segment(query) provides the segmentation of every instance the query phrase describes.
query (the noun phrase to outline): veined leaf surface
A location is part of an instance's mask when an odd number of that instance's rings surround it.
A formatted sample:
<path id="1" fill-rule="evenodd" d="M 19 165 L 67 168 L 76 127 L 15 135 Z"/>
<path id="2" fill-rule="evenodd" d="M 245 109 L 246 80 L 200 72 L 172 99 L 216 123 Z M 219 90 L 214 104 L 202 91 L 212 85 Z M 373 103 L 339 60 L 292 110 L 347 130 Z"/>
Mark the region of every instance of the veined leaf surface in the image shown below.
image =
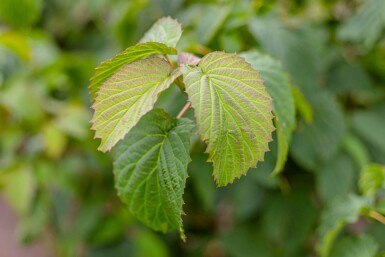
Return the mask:
<path id="1" fill-rule="evenodd" d="M 187 166 L 190 160 L 189 153 L 191 133 L 194 125 L 191 120 L 184 118 L 178 120 L 172 117 L 160 109 L 155 109 L 144 116 L 138 123 L 117 146 L 114 155 L 114 166 L 115 182 L 118 193 L 123 202 L 127 204 L 132 214 L 148 226 L 156 230 L 164 232 L 178 229 L 183 239 L 182 221 L 181 217 L 183 200 L 182 197 L 187 176 Z"/>
<path id="2" fill-rule="evenodd" d="M 97 95 L 97 93 L 103 82 L 112 76 L 120 69 L 124 66 L 133 62 L 137 60 L 146 58 L 152 55 L 161 54 L 159 55 L 168 54 L 175 54 L 177 53 L 176 49 L 168 46 L 164 44 L 156 42 L 148 42 L 139 44 L 129 47 L 124 51 L 113 58 L 107 61 L 103 62 L 97 67 L 94 75 L 91 80 L 91 83 L 89 87 L 93 102 Z"/>
<path id="3" fill-rule="evenodd" d="M 209 161 L 213 162 L 214 170 L 214 178 L 220 187 L 232 182 L 236 178 L 246 174 L 250 167 L 255 167 L 257 162 L 263 160 L 265 152 L 269 149 L 268 144 L 272 139 L 271 133 L 274 129 L 272 122 L 272 101 L 265 89 L 258 73 L 243 58 L 236 55 L 222 52 L 213 52 L 203 57 L 198 66 L 183 66 L 182 70 L 187 93 L 195 112 L 199 132 L 203 141 L 207 143 L 206 151 L 209 155 Z"/>
<path id="4" fill-rule="evenodd" d="M 93 106 L 95 112 L 92 121 L 93 124 L 92 129 L 96 130 L 95 137 L 101 139 L 101 143 L 99 150 L 104 152 L 110 150 L 137 123 L 142 116 L 152 109 L 160 93 L 169 87 L 175 79 L 181 74 L 179 69 L 172 70 L 171 65 L 163 59 L 156 57 L 136 61 L 127 65 L 104 83 L 100 89 L 97 97 Z"/>
<path id="5" fill-rule="evenodd" d="M 275 123 L 277 129 L 278 147 L 278 156 L 276 165 L 273 172 L 275 174 L 280 172 L 283 168 L 286 161 L 292 132 L 295 125 L 295 112 L 293 94 L 292 96 L 290 79 L 288 73 L 284 71 L 280 63 L 269 56 L 253 51 L 240 54 L 242 56 L 252 65 L 252 67 L 258 71 L 265 82 L 266 89 L 273 99 L 273 110 L 276 116 Z"/>

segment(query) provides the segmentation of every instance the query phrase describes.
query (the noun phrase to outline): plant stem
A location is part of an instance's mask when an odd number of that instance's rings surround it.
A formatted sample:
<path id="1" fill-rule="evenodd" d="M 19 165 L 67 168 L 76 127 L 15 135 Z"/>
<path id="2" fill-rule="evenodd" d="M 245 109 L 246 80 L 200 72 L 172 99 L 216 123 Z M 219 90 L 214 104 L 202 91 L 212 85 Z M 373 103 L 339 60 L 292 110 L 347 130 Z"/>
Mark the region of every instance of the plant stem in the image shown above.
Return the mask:
<path id="1" fill-rule="evenodd" d="M 385 224 L 385 217 L 379 213 L 375 211 L 371 211 L 373 210 L 369 211 L 368 216 L 380 222 L 381 223 Z"/>
<path id="2" fill-rule="evenodd" d="M 177 116 L 177 119 L 180 119 L 190 107 L 191 106 L 191 102 L 187 102 L 186 104 L 182 109 Z"/>
<path id="3" fill-rule="evenodd" d="M 167 54 L 162 55 L 164 56 L 167 61 L 172 67 L 173 68 L 175 68 L 174 64 L 170 59 Z"/>

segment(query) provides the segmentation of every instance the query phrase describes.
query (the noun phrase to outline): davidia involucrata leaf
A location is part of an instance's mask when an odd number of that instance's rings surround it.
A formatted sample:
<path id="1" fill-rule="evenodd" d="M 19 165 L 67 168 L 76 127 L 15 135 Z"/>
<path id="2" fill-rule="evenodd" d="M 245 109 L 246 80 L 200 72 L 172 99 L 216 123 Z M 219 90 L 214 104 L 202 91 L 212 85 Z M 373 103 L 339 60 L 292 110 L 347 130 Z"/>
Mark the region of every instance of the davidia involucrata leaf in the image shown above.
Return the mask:
<path id="1" fill-rule="evenodd" d="M 146 33 L 140 41 L 140 43 L 147 42 L 158 42 L 162 43 L 171 47 L 175 47 L 180 38 L 182 34 L 182 31 L 181 24 L 179 23 L 175 20 L 170 17 L 165 17 L 158 20 Z"/>
<path id="2" fill-rule="evenodd" d="M 272 139 L 271 135 L 274 128 L 272 121 L 272 101 L 265 89 L 258 73 L 243 58 L 236 55 L 222 52 L 213 52 L 203 57 L 198 66 L 182 66 L 183 79 L 186 86 L 186 90 L 195 112 L 198 130 L 203 141 L 207 143 L 206 151 L 209 155 L 209 161 L 213 162 L 214 170 L 214 178 L 220 187 L 232 182 L 236 178 L 246 174 L 250 167 L 255 167 L 258 161 L 263 160 L 265 152 L 269 150 L 268 144 Z"/>
<path id="3" fill-rule="evenodd" d="M 95 111 L 92 120 L 93 125 L 91 129 L 95 130 L 95 138 L 101 138 L 101 144 L 98 149 L 104 152 L 109 150 L 133 127 L 134 127 L 141 117 L 152 109 L 160 93 L 169 87 L 176 78 L 181 75 L 179 69 L 172 70 L 171 65 L 163 59 L 158 57 L 145 59 L 139 60 L 127 65 L 116 73 L 101 86 L 93 106 Z"/>
<path id="4" fill-rule="evenodd" d="M 282 67 L 280 63 L 269 56 L 254 51 L 251 51 L 240 54 L 243 57 L 251 64 L 254 69 L 258 70 L 262 78 L 265 82 L 266 89 L 273 99 L 273 110 L 275 114 L 275 124 L 277 129 L 278 147 L 278 158 L 273 172 L 274 174 L 278 173 L 283 169 L 287 157 L 289 144 L 291 139 L 291 135 L 295 125 L 295 111 L 293 95 L 292 96 L 290 79 L 288 74 Z"/>
<path id="5" fill-rule="evenodd" d="M 148 42 L 139 44 L 129 47 L 124 51 L 113 58 L 100 64 L 96 69 L 95 73 L 91 80 L 91 83 L 89 87 L 91 96 L 93 101 L 94 101 L 101 86 L 107 79 L 111 77 L 117 72 L 124 66 L 138 60 L 146 58 L 152 55 L 177 54 L 177 50 L 162 43 L 154 42 Z"/>
<path id="6" fill-rule="evenodd" d="M 132 214 L 148 226 L 156 230 L 165 232 L 175 230 L 179 230 L 183 239 L 182 221 L 181 217 L 183 200 L 182 197 L 187 175 L 187 166 L 190 160 L 189 154 L 190 142 L 190 138 L 194 125 L 192 121 L 186 118 L 176 119 L 159 109 L 155 109 L 141 118 L 138 124 L 128 133 L 124 139 L 117 144 L 114 153 L 114 166 L 115 182 L 118 193 L 123 202 L 127 204 Z"/>

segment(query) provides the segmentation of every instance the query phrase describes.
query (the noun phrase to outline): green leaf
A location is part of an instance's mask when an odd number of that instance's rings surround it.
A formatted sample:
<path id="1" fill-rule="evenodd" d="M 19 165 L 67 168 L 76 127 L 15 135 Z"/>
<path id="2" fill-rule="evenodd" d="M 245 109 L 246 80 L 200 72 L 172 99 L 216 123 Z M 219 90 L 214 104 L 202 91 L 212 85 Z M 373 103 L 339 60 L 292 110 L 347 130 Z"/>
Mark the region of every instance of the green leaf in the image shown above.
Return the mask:
<path id="1" fill-rule="evenodd" d="M 335 158 L 321 166 L 316 169 L 316 187 L 317 191 L 321 198 L 325 202 L 330 202 L 338 197 L 345 195 L 349 192 L 353 190 L 355 185 L 355 169 L 353 161 L 346 154 L 340 154 Z"/>
<path id="2" fill-rule="evenodd" d="M 41 5 L 39 0 L 0 0 L 0 20 L 4 21 L 7 24 L 13 27 L 18 28 L 28 27 L 29 26 L 36 22 L 40 14 L 41 9 Z"/>
<path id="3" fill-rule="evenodd" d="M 182 222 L 181 218 L 183 201 L 182 197 L 187 175 L 187 166 L 190 159 L 189 155 L 190 139 L 192 133 L 193 123 L 190 119 L 175 119 L 160 109 L 154 109 L 153 111 L 145 115 L 138 123 L 117 146 L 114 155 L 114 166 L 115 182 L 119 197 L 127 204 L 129 209 L 134 216 L 148 226 L 156 230 L 165 232 L 179 229 L 183 238 Z"/>
<path id="4" fill-rule="evenodd" d="M 151 42 L 157 42 L 162 43 L 170 47 L 175 47 L 179 40 L 182 34 L 182 30 L 181 26 L 182 25 L 175 20 L 170 17 L 165 17 L 158 20 L 146 33 L 140 41 L 140 43 Z"/>
<path id="5" fill-rule="evenodd" d="M 324 211 L 322 216 L 320 225 L 318 229 L 318 236 L 319 238 L 317 246 L 317 251 L 321 257 L 327 257 L 333 244 L 334 240 L 345 224 L 350 223 L 354 223 L 358 218 L 361 211 L 370 204 L 370 199 L 361 196 L 351 195 L 346 195 L 348 196 L 341 197 L 332 202 L 332 204 Z"/>
<path id="6" fill-rule="evenodd" d="M 337 241 L 330 254 L 329 257 L 372 257 L 376 256 L 379 246 L 377 242 L 370 236 L 366 234 L 355 237 L 346 237 L 341 240 Z"/>
<path id="7" fill-rule="evenodd" d="M 146 43 L 138 44 L 130 47 L 110 60 L 103 62 L 97 67 L 94 75 L 91 79 L 91 83 L 89 87 L 91 96 L 93 101 L 96 99 L 97 93 L 103 82 L 112 76 L 120 69 L 124 66 L 133 62 L 137 60 L 146 58 L 152 55 L 174 54 L 178 53 L 175 48 L 169 47 L 164 44 L 156 42 L 148 42 Z"/>
<path id="8" fill-rule="evenodd" d="M 288 75 L 284 70 L 279 62 L 267 55 L 262 54 L 255 51 L 248 51 L 250 52 L 241 53 L 240 56 L 244 57 L 252 66 L 256 70 L 260 73 L 260 75 L 265 82 L 266 89 L 273 99 L 273 110 L 276 116 L 275 123 L 277 129 L 278 145 L 278 157 L 276 165 L 273 172 L 274 174 L 278 173 L 283 169 L 288 153 L 288 147 L 291 138 L 291 134 L 294 129 L 295 123 L 295 112 L 293 94 L 292 96 L 290 79 Z"/>
<path id="9" fill-rule="evenodd" d="M 354 42 L 361 43 L 366 48 L 372 47 L 375 42 L 381 37 L 383 29 L 385 26 L 385 1 L 381 0 L 368 0 L 363 2 L 362 6 L 359 9 L 356 14 L 349 18 L 340 28 L 338 32 L 338 37 L 343 40 L 349 40 Z"/>
<path id="10" fill-rule="evenodd" d="M 344 148 L 344 149 L 351 157 L 360 168 L 362 168 L 368 165 L 369 164 L 369 160 L 370 158 L 368 150 L 361 140 L 355 136 L 350 134 L 345 137 L 343 144 Z"/>
<path id="11" fill-rule="evenodd" d="M 155 57 L 153 58 L 139 60 L 127 65 L 105 82 L 100 89 L 97 97 L 93 106 L 95 112 L 92 121 L 93 124 L 92 129 L 96 131 L 95 137 L 102 139 L 99 149 L 104 152 L 110 150 L 119 140 L 123 138 L 128 131 L 136 124 L 143 115 L 152 109 L 160 93 L 169 87 L 176 78 L 181 74 L 179 69 L 172 70 L 171 65 L 163 59 Z"/>
<path id="12" fill-rule="evenodd" d="M 198 23 L 195 30 L 197 39 L 201 44 L 208 44 L 214 37 L 218 32 L 221 27 L 222 27 L 232 8 L 232 7 L 223 3 L 219 5 L 207 4 L 200 7 L 202 8 L 198 8 L 199 12 L 199 16 Z"/>
<path id="13" fill-rule="evenodd" d="M 28 40 L 29 39 L 22 34 L 15 31 L 5 31 L 7 32 L 0 33 L 0 45 L 3 45 L 12 51 L 19 57 L 24 60 L 27 61 L 29 60 L 31 55 Z"/>
<path id="14" fill-rule="evenodd" d="M 383 118 L 385 111 L 385 105 L 384 105 L 377 109 L 375 108 L 368 109 L 364 111 L 358 111 L 353 114 L 351 118 L 351 123 L 354 131 L 362 138 L 376 148 L 381 155 L 385 155 L 385 138 L 383 134 L 385 130 L 385 122 Z"/>
<path id="15" fill-rule="evenodd" d="M 206 151 L 209 155 L 209 161 L 213 162 L 214 169 L 213 174 L 218 185 L 223 186 L 231 182 L 236 178 L 246 174 L 250 167 L 255 167 L 257 162 L 264 159 L 264 154 L 268 149 L 268 144 L 272 139 L 272 132 L 274 128 L 272 121 L 272 101 L 265 89 L 258 73 L 242 58 L 236 55 L 222 52 L 213 52 L 203 57 L 197 67 L 183 66 L 182 71 L 187 93 L 195 112 L 199 132 L 203 141 L 207 143 Z"/>
<path id="16" fill-rule="evenodd" d="M 373 164 L 366 166 L 361 172 L 359 183 L 360 191 L 364 194 L 370 196 L 374 196 L 381 188 L 385 188 L 385 166 L 384 166 L 377 164 Z"/>
<path id="17" fill-rule="evenodd" d="M 265 51 L 282 61 L 283 66 L 292 76 L 294 84 L 299 87 L 306 96 L 312 94 L 315 84 L 317 84 L 319 76 L 324 68 L 327 58 L 320 58 L 320 56 L 325 56 L 325 47 L 327 44 L 327 37 L 323 30 L 299 23 L 294 26 L 286 24 L 279 16 L 275 15 L 254 16 L 249 22 L 248 27 L 251 34 L 260 44 Z"/>
<path id="18" fill-rule="evenodd" d="M 303 118 L 306 123 L 310 123 L 313 121 L 314 117 L 314 111 L 311 105 L 298 88 L 293 86 L 292 89 L 292 93 L 294 100 L 296 109 L 299 115 Z"/>
<path id="19" fill-rule="evenodd" d="M 313 104 L 314 110 L 314 119 L 312 123 L 308 124 L 303 122 L 298 125 L 297 131 L 293 135 L 290 152 L 295 160 L 305 168 L 309 170 L 315 170 L 321 165 L 331 160 L 336 154 L 343 141 L 346 129 L 346 126 L 343 113 L 340 106 L 333 96 L 326 92 L 318 90 Z"/>

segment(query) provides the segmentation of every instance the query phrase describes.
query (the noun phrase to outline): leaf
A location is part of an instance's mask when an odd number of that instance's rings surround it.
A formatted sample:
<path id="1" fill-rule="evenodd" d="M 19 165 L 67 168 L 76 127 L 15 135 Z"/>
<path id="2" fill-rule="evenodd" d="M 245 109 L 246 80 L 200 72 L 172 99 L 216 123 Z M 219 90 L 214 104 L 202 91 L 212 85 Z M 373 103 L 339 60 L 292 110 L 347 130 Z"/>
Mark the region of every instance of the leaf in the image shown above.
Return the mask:
<path id="1" fill-rule="evenodd" d="M 346 195 L 349 192 L 353 191 L 355 184 L 355 169 L 354 164 L 348 156 L 344 154 L 340 154 L 335 158 L 321 166 L 316 169 L 316 188 L 319 195 L 324 202 L 330 202 L 340 196 Z"/>
<path id="2" fill-rule="evenodd" d="M 268 149 L 268 144 L 272 139 L 271 133 L 274 129 L 272 122 L 272 101 L 265 89 L 258 73 L 242 58 L 236 55 L 222 52 L 213 52 L 203 57 L 197 67 L 183 66 L 182 70 L 186 91 L 194 109 L 197 122 L 197 127 L 203 141 L 207 143 L 206 152 L 210 154 L 208 161 L 213 162 L 214 169 L 213 174 L 218 185 L 223 186 L 232 182 L 236 178 L 246 174 L 250 167 L 255 167 L 257 162 L 264 159 L 264 154 Z"/>
<path id="3" fill-rule="evenodd" d="M 258 229 L 263 231 L 265 236 L 274 244 L 275 256 L 305 256 L 303 255 L 294 254 L 295 251 L 305 246 L 309 236 L 316 222 L 317 215 L 317 211 L 311 198 L 312 193 L 310 189 L 304 189 L 292 188 L 292 191 L 286 195 L 280 193 L 271 195 L 263 210 L 261 228 Z"/>
<path id="4" fill-rule="evenodd" d="M 27 62 L 30 58 L 31 54 L 29 45 L 28 40 L 29 39 L 22 34 L 15 31 L 5 31 L 7 32 L 0 33 L 0 45 L 3 45 L 12 51 L 19 57 Z"/>
<path id="5" fill-rule="evenodd" d="M 300 88 L 303 93 L 307 96 L 313 93 L 314 85 L 318 83 L 318 79 L 328 58 L 318 58 L 325 55 L 325 51 L 327 43 L 327 37 L 325 32 L 321 29 L 308 26 L 304 24 L 300 24 L 296 26 L 291 26 L 285 23 L 276 15 L 267 15 L 259 17 L 256 16 L 249 21 L 248 27 L 251 34 L 260 44 L 265 51 L 282 61 L 283 66 L 292 76 L 294 84 Z"/>
<path id="6" fill-rule="evenodd" d="M 379 247 L 378 243 L 370 236 L 365 234 L 355 237 L 346 237 L 341 240 L 337 241 L 331 252 L 330 257 L 375 257 Z"/>
<path id="7" fill-rule="evenodd" d="M 22 164 L 18 164 L 13 167 L 9 168 L 9 170 L 5 170 L 4 168 L 1 168 L 0 177 L 1 192 L 4 197 L 9 203 L 16 212 L 21 215 L 27 215 L 30 209 L 33 204 L 35 193 L 37 189 L 37 182 L 31 167 Z"/>
<path id="8" fill-rule="evenodd" d="M 351 124 L 354 130 L 359 136 L 372 145 L 379 151 L 381 155 L 385 155 L 385 138 L 383 134 L 385 130 L 385 122 L 383 118 L 385 111 L 385 105 L 383 105 L 382 110 L 374 108 L 363 111 L 357 111 L 352 115 L 351 120 Z"/>
<path id="9" fill-rule="evenodd" d="M 176 54 L 177 52 L 175 48 L 169 47 L 164 44 L 155 42 L 148 42 L 146 43 L 138 44 L 130 47 L 110 60 L 103 62 L 97 67 L 94 75 L 91 79 L 91 83 L 89 87 L 91 96 L 93 101 L 96 99 L 97 93 L 103 82 L 104 82 L 113 75 L 120 69 L 124 66 L 133 62 L 137 60 L 146 58 L 152 55 L 156 55 L 157 54 L 161 55 L 166 54 Z"/>
<path id="10" fill-rule="evenodd" d="M 182 222 L 181 218 L 183 201 L 182 197 L 187 175 L 187 166 L 190 159 L 189 155 L 190 139 L 193 126 L 193 122 L 187 119 L 175 119 L 160 109 L 155 109 L 144 116 L 138 123 L 117 146 L 114 155 L 114 166 L 115 182 L 118 194 L 122 201 L 127 204 L 130 211 L 136 218 L 155 230 L 164 232 L 179 229 L 183 238 Z"/>
<path id="11" fill-rule="evenodd" d="M 321 217 L 321 221 L 320 225 L 318 229 L 318 236 L 319 238 L 317 246 L 317 251 L 321 257 L 327 257 L 334 241 L 334 240 L 345 224 L 350 223 L 354 223 L 358 218 L 361 211 L 370 204 L 370 199 L 361 196 L 351 195 L 346 195 L 348 196 L 341 197 L 332 202 L 332 203 L 323 213 Z"/>
<path id="12" fill-rule="evenodd" d="M 207 4 L 200 7 L 202 8 L 198 8 L 199 12 L 199 16 L 198 23 L 195 30 L 198 42 L 202 44 L 208 44 L 214 37 L 218 32 L 221 27 L 222 27 L 232 8 L 232 6 L 223 3 L 219 5 L 211 4 Z"/>
<path id="13" fill-rule="evenodd" d="M 354 42 L 361 43 L 367 49 L 372 47 L 377 40 L 381 37 L 383 28 L 385 27 L 385 1 L 381 0 L 369 0 L 365 1 L 364 0 L 362 5 L 357 12 L 344 23 L 343 24 L 338 31 L 338 37 L 342 40 L 349 40 Z"/>
<path id="14" fill-rule="evenodd" d="M 181 25 L 178 21 L 175 20 L 170 17 L 163 17 L 156 22 L 146 33 L 139 43 L 152 42 L 157 42 L 162 43 L 170 47 L 175 47 L 179 40 L 182 34 L 182 30 Z"/>
<path id="15" fill-rule="evenodd" d="M 278 157 L 276 165 L 273 172 L 274 174 L 278 173 L 283 169 L 288 153 L 288 147 L 295 124 L 295 116 L 294 101 L 291 89 L 291 85 L 289 76 L 284 70 L 279 62 L 267 55 L 262 54 L 255 51 L 248 51 L 250 52 L 241 53 L 240 56 L 244 57 L 252 66 L 256 70 L 260 73 L 260 75 L 265 82 L 266 89 L 273 99 L 273 110 L 276 116 L 275 123 L 277 129 L 278 145 Z"/>
<path id="16" fill-rule="evenodd" d="M 192 65 L 198 65 L 201 59 L 201 58 L 198 57 L 192 54 L 188 53 L 186 53 L 182 52 L 178 54 L 178 66 L 181 66 L 185 64 Z"/>
<path id="17" fill-rule="evenodd" d="M 31 25 L 36 22 L 40 15 L 41 10 L 41 6 L 40 1 L 36 0 L 0 0 L 0 20 L 9 25 L 16 28 L 22 28 L 27 27 Z"/>
<path id="18" fill-rule="evenodd" d="M 92 129 L 96 131 L 95 137 L 102 139 L 99 149 L 104 152 L 109 150 L 134 126 L 142 116 L 152 109 L 160 93 L 169 87 L 172 83 L 180 74 L 180 69 L 172 70 L 170 64 L 163 59 L 156 57 L 152 58 L 139 60 L 125 66 L 103 84 L 99 91 L 98 95 L 92 108 L 96 111 L 92 119 L 93 124 Z"/>
<path id="19" fill-rule="evenodd" d="M 345 138 L 343 143 L 344 149 L 351 157 L 360 168 L 362 168 L 368 165 L 369 163 L 369 159 L 370 159 L 368 150 L 360 139 L 353 135 L 347 135 Z"/>
<path id="20" fill-rule="evenodd" d="M 342 109 L 333 96 L 326 92 L 318 90 L 313 104 L 314 110 L 314 119 L 312 123 L 308 124 L 304 123 L 300 123 L 297 130 L 293 135 L 290 152 L 293 157 L 300 165 L 309 170 L 315 170 L 321 165 L 331 160 L 336 154 L 343 141 L 346 130 L 346 126 Z"/>
<path id="21" fill-rule="evenodd" d="M 374 196 L 381 188 L 385 188 L 385 167 L 381 165 L 377 164 L 371 164 L 367 166 L 361 171 L 359 182 L 360 191 L 364 194 L 370 196 Z"/>
<path id="22" fill-rule="evenodd" d="M 313 121 L 314 117 L 314 111 L 311 105 L 310 104 L 299 89 L 298 88 L 293 86 L 292 89 L 292 94 L 294 99 L 296 110 L 297 110 L 299 115 L 303 118 L 306 123 L 310 123 Z"/>

